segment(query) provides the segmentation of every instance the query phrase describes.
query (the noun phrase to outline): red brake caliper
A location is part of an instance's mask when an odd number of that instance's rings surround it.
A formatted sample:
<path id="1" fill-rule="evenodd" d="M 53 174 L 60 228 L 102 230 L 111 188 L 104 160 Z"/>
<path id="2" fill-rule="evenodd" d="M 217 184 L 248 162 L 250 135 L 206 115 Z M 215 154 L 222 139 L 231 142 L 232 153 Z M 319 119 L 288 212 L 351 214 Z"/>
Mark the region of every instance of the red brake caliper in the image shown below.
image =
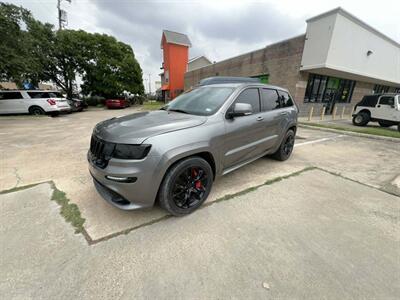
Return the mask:
<path id="1" fill-rule="evenodd" d="M 200 180 L 196 180 L 198 181 L 195 181 L 195 188 L 198 189 L 202 188 L 202 184 Z M 196 169 L 194 168 L 192 168 L 192 178 L 195 179 L 193 178 L 197 177 L 198 173 Z"/>

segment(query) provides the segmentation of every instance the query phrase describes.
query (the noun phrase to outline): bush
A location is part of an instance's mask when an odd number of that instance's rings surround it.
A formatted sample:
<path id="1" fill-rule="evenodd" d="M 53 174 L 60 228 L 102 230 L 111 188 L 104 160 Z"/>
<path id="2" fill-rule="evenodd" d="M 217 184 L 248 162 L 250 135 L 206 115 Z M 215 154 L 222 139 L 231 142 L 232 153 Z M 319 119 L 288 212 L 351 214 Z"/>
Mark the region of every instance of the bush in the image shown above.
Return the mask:
<path id="1" fill-rule="evenodd" d="M 132 98 L 129 98 L 130 104 L 133 105 L 138 104 L 143 105 L 143 102 L 147 99 L 143 96 L 139 96 L 141 95 L 137 96 L 133 96 Z"/>

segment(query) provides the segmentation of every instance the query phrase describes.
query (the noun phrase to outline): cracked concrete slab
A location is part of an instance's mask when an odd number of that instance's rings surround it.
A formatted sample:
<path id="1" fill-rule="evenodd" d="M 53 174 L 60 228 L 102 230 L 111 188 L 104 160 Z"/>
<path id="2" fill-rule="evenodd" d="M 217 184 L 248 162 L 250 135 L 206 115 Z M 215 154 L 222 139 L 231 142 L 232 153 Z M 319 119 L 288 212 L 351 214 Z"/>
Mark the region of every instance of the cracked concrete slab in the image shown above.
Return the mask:
<path id="1" fill-rule="evenodd" d="M 52 191 L 50 184 L 43 184 L 21 191 L 0 195 L 0 268 L 2 272 L 0 279 L 0 296 L 7 299 L 35 298 L 50 299 L 103 299 L 110 298 L 131 299 L 135 298 L 156 299 L 262 298 L 269 299 L 395 299 L 400 293 L 400 275 L 399 246 L 400 198 L 353 181 L 318 170 L 311 170 L 258 189 L 241 196 L 207 206 L 184 218 L 170 218 L 89 247 L 81 235 L 75 235 L 73 228 L 62 219 L 58 212 L 59 208 L 55 202 L 50 200 Z"/>

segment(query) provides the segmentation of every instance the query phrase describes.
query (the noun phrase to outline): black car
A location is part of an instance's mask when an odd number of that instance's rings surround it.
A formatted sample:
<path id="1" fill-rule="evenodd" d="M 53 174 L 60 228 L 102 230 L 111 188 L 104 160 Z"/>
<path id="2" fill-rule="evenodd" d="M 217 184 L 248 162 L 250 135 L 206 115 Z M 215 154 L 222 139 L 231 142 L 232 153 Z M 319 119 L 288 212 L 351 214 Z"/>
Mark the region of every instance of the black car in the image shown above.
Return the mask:
<path id="1" fill-rule="evenodd" d="M 82 100 L 75 98 L 70 98 L 72 99 L 67 99 L 68 103 L 69 104 L 71 108 L 71 112 L 79 112 L 83 111 L 83 109 L 88 107 L 86 103 Z"/>

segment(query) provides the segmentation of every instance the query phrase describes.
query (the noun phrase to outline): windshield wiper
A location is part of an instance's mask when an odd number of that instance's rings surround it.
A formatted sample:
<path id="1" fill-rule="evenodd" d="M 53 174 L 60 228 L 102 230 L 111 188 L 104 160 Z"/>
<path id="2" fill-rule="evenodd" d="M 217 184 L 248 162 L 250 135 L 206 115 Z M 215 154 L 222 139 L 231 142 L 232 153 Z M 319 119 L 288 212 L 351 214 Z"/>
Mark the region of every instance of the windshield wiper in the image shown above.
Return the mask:
<path id="1" fill-rule="evenodd" d="M 171 111 L 183 113 L 187 114 L 191 114 L 190 113 L 184 110 L 178 109 L 167 109 L 167 111 Z"/>

